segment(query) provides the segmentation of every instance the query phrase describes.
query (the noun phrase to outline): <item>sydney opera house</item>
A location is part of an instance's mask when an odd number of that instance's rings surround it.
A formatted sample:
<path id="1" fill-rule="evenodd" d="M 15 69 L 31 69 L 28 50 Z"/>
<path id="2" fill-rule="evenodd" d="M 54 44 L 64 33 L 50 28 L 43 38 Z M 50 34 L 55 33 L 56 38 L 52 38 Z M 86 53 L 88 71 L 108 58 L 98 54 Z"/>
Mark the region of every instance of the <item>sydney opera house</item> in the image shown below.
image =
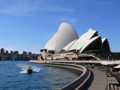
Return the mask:
<path id="1" fill-rule="evenodd" d="M 42 54 L 50 56 L 50 54 L 57 54 L 55 55 L 66 53 L 76 53 L 76 52 L 80 54 L 89 53 L 102 53 L 100 54 L 110 53 L 110 49 L 108 40 L 106 39 L 108 38 L 102 38 L 96 30 L 90 28 L 88 31 L 79 37 L 72 25 L 68 23 L 64 22 L 62 23 L 61 23 L 59 27 L 57 32 L 54 34 L 52 38 L 50 38 L 42 50 L 41 49 Z"/>

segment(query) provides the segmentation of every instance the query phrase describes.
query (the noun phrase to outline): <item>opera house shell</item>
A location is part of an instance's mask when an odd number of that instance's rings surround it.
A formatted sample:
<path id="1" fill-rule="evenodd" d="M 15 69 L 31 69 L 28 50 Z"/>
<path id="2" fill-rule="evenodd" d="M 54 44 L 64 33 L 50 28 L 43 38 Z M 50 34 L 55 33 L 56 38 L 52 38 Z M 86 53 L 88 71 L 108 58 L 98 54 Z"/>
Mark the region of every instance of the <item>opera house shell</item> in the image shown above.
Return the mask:
<path id="1" fill-rule="evenodd" d="M 58 30 L 54 35 L 46 44 L 44 48 L 45 49 L 49 51 L 51 51 L 60 52 L 63 47 L 64 49 L 64 45 L 65 46 L 69 43 L 75 39 L 79 38 L 78 37 L 78 36 L 74 29 L 70 24 L 66 23 L 61 23 L 61 25 L 60 25 Z"/>
<path id="2" fill-rule="evenodd" d="M 79 51 L 79 53 L 90 52 L 97 51 L 110 52 L 110 48 L 108 40 L 105 38 L 102 39 L 101 37 L 96 30 L 92 29 L 90 29 L 80 37 L 78 39 L 78 36 L 73 27 L 69 24 L 65 22 L 63 23 L 61 23 L 58 30 L 54 35 L 46 44 L 44 48 L 45 50 L 50 51 L 59 52 L 64 51 L 66 52 Z"/>

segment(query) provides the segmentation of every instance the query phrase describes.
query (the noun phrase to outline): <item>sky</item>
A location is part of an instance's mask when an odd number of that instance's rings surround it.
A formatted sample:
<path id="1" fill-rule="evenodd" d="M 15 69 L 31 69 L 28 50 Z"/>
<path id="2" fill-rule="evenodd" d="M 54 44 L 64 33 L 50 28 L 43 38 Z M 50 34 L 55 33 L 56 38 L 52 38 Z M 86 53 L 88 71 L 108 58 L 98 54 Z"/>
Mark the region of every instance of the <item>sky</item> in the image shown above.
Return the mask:
<path id="1" fill-rule="evenodd" d="M 0 0 L 0 48 L 4 48 L 8 50 L 17 50 L 21 52 L 24 50 L 26 51 L 30 51 L 35 53 L 39 53 L 40 49 L 43 48 L 48 39 L 50 39 L 54 33 L 58 30 L 59 24 L 62 22 L 67 22 L 71 23 L 79 35 L 79 36 L 86 32 L 89 28 L 93 28 L 97 30 L 103 38 L 104 37 L 105 37 L 109 39 L 111 50 L 114 52 L 120 52 L 120 0 Z"/>

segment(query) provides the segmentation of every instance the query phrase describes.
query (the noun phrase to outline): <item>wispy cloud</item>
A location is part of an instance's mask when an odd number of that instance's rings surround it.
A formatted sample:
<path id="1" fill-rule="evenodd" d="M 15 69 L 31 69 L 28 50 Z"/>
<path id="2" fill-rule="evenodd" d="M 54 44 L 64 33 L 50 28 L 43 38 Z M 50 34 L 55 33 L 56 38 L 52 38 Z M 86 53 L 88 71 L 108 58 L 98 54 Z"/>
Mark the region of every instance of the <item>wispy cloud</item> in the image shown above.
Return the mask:
<path id="1" fill-rule="evenodd" d="M 48 4 L 50 3 L 44 0 L 0 0 L 0 15 L 6 15 L 17 16 L 21 15 L 19 16 L 24 15 L 22 16 L 26 15 L 30 15 L 36 12 L 59 12 L 68 13 L 72 13 L 74 10 L 70 8 L 67 8 L 51 4 Z"/>
<path id="2" fill-rule="evenodd" d="M 78 18 L 73 16 L 65 16 L 59 19 L 61 20 L 59 21 L 64 22 L 62 21 L 68 22 L 77 23 L 78 22 Z"/>

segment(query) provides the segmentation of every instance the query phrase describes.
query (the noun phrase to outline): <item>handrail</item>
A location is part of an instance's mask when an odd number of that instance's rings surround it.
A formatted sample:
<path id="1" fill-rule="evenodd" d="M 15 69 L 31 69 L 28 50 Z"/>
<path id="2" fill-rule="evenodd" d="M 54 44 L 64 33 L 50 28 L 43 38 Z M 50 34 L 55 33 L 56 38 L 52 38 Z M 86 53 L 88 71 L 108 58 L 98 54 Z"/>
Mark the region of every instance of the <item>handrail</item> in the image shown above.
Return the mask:
<path id="1" fill-rule="evenodd" d="M 93 81 L 93 77 L 94 77 L 92 72 L 90 70 L 89 73 L 85 80 L 84 79 L 83 83 L 82 83 L 74 90 L 84 90 L 88 87 L 85 86 L 90 86 L 91 83 L 89 82 Z"/>

